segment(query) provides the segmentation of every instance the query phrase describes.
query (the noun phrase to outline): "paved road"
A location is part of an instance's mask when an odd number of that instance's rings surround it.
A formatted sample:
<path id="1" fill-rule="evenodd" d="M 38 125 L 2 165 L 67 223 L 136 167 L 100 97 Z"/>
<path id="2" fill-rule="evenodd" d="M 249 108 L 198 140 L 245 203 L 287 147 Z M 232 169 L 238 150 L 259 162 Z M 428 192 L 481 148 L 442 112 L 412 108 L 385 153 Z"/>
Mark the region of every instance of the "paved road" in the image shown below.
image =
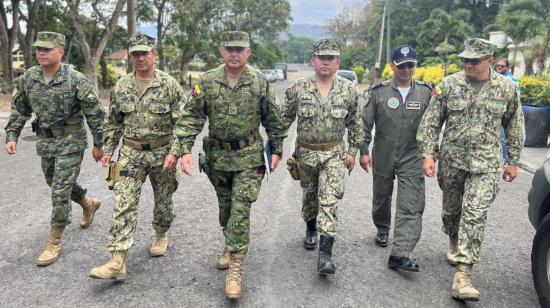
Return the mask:
<path id="1" fill-rule="evenodd" d="M 128 279 L 123 283 L 88 279 L 89 268 L 102 264 L 108 257 L 106 246 L 114 197 L 101 180 L 102 168 L 92 161 L 90 151 L 86 152 L 80 179 L 92 195 L 101 197 L 104 202 L 90 230 L 80 230 L 77 225 L 82 210 L 75 204 L 72 224 L 68 226 L 63 239 L 63 254 L 57 262 L 45 268 L 35 267 L 34 261 L 46 241 L 51 208 L 49 190 L 43 179 L 31 132 L 26 128 L 16 156 L 10 157 L 0 150 L 0 186 L 3 192 L 0 209 L 0 307 L 82 306 L 95 307 L 108 305 L 136 307 L 140 306 L 213 307 L 225 306 L 260 307 L 457 307 L 465 305 L 451 299 L 450 290 L 454 269 L 445 262 L 447 240 L 441 229 L 441 194 L 435 180 L 427 179 L 423 235 L 413 257 L 420 263 L 420 273 L 399 273 L 385 268 L 389 250 L 374 246 L 373 239 L 375 231 L 371 218 L 372 177 L 357 167 L 346 180 L 346 193 L 338 212 L 341 223 L 334 250 L 337 272 L 334 277 L 322 278 L 316 272 L 317 251 L 305 251 L 301 244 L 305 226 L 300 217 L 300 188 L 282 168 L 264 182 L 259 200 L 253 205 L 251 231 L 252 241 L 244 272 L 244 298 L 237 303 L 227 302 L 223 297 L 225 272 L 215 269 L 215 261 L 222 249 L 223 238 L 217 222 L 217 206 L 214 192 L 205 175 L 196 172 L 192 177 L 183 177 L 174 198 L 177 217 L 171 230 L 172 245 L 167 256 L 152 259 L 147 255 L 153 232 L 150 222 L 152 218 L 152 191 L 148 182 L 142 194 L 136 242 L 128 257 Z M 528 221 L 526 198 L 532 175 L 522 172 L 514 183 L 502 183 L 501 191 L 490 212 L 482 254 L 482 263 L 474 269 L 474 283 L 481 293 L 481 301 L 471 307 L 536 307 L 537 302 L 530 271 L 530 250 L 534 232 Z M 285 157 L 289 156 L 295 134 L 294 127 L 285 144 Z M 278 94 L 282 94 L 289 82 L 275 83 Z M 193 149 L 196 156 L 201 143 Z"/>

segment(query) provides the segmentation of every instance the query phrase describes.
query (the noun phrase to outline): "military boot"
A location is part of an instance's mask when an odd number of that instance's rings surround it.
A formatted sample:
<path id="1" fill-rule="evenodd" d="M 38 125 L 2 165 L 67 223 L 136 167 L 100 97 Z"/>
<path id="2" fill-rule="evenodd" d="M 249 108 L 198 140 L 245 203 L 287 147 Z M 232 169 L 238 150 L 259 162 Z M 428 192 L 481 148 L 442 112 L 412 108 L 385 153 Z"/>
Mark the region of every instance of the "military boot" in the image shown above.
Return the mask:
<path id="1" fill-rule="evenodd" d="M 92 223 L 96 212 L 101 205 L 101 200 L 91 197 L 84 196 L 79 200 L 75 202 L 82 206 L 83 210 L 83 215 L 80 221 L 80 227 L 83 229 L 87 229 Z"/>
<path id="2" fill-rule="evenodd" d="M 472 286 L 470 277 L 471 273 L 472 265 L 458 262 L 457 265 L 457 271 L 455 274 L 453 283 L 452 288 L 452 297 L 460 300 L 467 301 L 479 301 L 479 292 Z"/>
<path id="3" fill-rule="evenodd" d="M 242 297 L 241 280 L 242 270 L 245 258 L 245 254 L 234 253 L 230 253 L 230 257 L 229 268 L 226 279 L 225 296 L 230 299 L 238 299 Z"/>
<path id="4" fill-rule="evenodd" d="M 156 232 L 152 245 L 150 248 L 150 254 L 152 257 L 156 257 L 164 255 L 167 251 L 168 247 L 168 243 L 169 241 L 167 232 Z"/>
<path id="5" fill-rule="evenodd" d="M 92 278 L 103 279 L 107 279 L 124 280 L 126 277 L 126 251 L 114 251 L 110 260 L 102 266 L 93 268 L 88 275 Z"/>
<path id="6" fill-rule="evenodd" d="M 39 266 L 46 266 L 55 262 L 58 258 L 60 254 L 61 250 L 61 237 L 65 227 L 52 227 L 50 231 L 50 236 L 46 247 L 39 257 L 37 258 L 36 263 Z"/>
<path id="7" fill-rule="evenodd" d="M 318 270 L 321 275 L 334 274 L 336 270 L 335 265 L 331 262 L 332 249 L 334 238 L 330 236 L 324 235 L 320 235 L 319 249 L 318 266 Z"/>
<path id="8" fill-rule="evenodd" d="M 458 238 L 450 237 L 449 238 L 449 245 L 447 255 L 447 260 L 449 264 L 453 265 L 453 266 L 457 264 L 455 260 L 455 258 L 458 252 Z"/>
<path id="9" fill-rule="evenodd" d="M 226 246 L 223 253 L 218 259 L 217 262 L 217 268 L 220 269 L 227 269 L 229 268 L 230 258 L 231 253 L 229 251 Z"/>
<path id="10" fill-rule="evenodd" d="M 315 249 L 315 247 L 317 243 L 317 234 L 318 236 L 316 225 L 316 219 L 312 219 L 307 222 L 306 234 L 303 243 L 305 249 L 311 250 Z"/>

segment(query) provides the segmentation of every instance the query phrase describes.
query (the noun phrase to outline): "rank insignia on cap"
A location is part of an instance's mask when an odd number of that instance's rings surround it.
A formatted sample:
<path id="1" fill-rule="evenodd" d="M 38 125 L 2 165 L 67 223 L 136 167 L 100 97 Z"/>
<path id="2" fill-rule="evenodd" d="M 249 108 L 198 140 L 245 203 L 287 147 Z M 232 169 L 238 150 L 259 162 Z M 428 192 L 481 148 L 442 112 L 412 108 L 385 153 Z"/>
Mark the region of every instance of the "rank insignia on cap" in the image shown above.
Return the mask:
<path id="1" fill-rule="evenodd" d="M 200 85 L 196 84 L 195 85 L 192 89 L 192 93 L 191 91 L 192 97 L 195 97 L 199 95 L 202 91 L 199 86 Z"/>
<path id="2" fill-rule="evenodd" d="M 400 52 L 406 57 L 410 51 L 410 49 L 406 46 L 402 48 L 401 48 Z"/>

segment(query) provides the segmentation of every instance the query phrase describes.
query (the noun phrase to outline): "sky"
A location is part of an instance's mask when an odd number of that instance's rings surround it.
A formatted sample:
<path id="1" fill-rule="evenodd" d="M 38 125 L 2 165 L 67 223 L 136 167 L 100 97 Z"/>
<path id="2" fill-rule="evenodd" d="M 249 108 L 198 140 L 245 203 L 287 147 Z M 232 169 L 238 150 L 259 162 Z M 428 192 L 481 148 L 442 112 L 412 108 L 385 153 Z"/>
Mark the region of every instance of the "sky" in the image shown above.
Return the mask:
<path id="1" fill-rule="evenodd" d="M 293 20 L 292 22 L 296 24 L 306 24 L 325 25 L 327 20 L 336 16 L 342 11 L 343 7 L 351 5 L 355 3 L 365 4 L 369 1 L 366 0 L 290 0 L 291 8 L 291 13 Z"/>

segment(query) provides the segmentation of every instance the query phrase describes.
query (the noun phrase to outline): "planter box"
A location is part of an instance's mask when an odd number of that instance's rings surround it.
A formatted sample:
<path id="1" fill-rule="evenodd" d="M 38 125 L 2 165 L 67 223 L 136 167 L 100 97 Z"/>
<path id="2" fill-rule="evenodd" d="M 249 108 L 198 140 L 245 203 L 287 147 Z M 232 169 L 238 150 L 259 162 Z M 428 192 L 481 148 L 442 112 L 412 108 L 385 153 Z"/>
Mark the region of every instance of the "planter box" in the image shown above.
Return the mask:
<path id="1" fill-rule="evenodd" d="M 525 118 L 525 129 L 526 137 L 524 147 L 546 147 L 548 143 L 548 135 L 550 132 L 550 107 L 546 106 L 535 106 L 524 104 L 522 107 Z"/>

